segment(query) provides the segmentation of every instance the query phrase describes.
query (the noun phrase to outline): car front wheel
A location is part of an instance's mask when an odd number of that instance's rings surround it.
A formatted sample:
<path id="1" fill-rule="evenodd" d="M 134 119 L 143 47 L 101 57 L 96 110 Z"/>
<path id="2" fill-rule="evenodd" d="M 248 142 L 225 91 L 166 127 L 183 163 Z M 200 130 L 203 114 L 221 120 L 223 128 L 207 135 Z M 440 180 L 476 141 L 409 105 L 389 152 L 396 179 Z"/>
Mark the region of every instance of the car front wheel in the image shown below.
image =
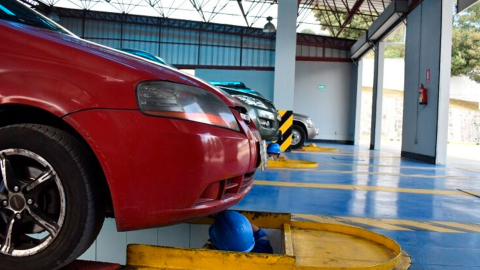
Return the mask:
<path id="1" fill-rule="evenodd" d="M 294 150 L 295 149 L 301 148 L 304 144 L 306 140 L 306 133 L 302 127 L 296 124 L 295 123 L 292 127 L 292 142 L 291 146 Z"/>
<path id="2" fill-rule="evenodd" d="M 20 269 L 25 270 L 50 270 L 60 268 L 78 257 L 89 247 L 96 237 L 97 229 L 103 224 L 105 207 L 102 199 L 95 188 L 101 179 L 94 179 L 97 169 L 88 151 L 74 138 L 61 130 L 47 126 L 30 124 L 21 124 L 0 128 L 0 270 Z"/>

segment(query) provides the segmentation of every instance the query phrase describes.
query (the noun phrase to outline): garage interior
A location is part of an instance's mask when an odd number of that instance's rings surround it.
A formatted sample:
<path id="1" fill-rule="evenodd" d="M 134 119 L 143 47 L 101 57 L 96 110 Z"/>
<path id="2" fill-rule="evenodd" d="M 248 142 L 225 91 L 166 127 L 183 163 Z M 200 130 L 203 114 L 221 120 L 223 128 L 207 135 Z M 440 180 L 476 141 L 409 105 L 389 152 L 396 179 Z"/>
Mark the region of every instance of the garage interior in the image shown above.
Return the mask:
<path id="1" fill-rule="evenodd" d="M 23 0 L 46 14 L 54 11 L 59 17 L 58 23 L 81 38 L 114 48 L 130 48 L 149 52 L 205 81 L 240 81 L 272 101 L 278 110 L 287 110 L 310 116 L 320 133 L 308 142 L 337 151 L 310 151 L 294 150 L 281 154 L 289 159 L 317 162 L 318 168 L 276 168 L 258 169 L 254 177 L 254 187 L 246 197 L 231 209 L 237 210 L 292 214 L 294 220 L 357 226 L 384 235 L 396 241 L 411 258 L 410 269 L 471 270 L 480 269 L 480 170 L 480 157 L 473 161 L 447 157 L 448 140 L 453 2 L 449 0 L 233 0 L 247 26 L 213 23 L 209 19 L 219 14 L 227 20 L 229 15 L 219 11 L 203 10 L 203 1 L 190 0 L 175 8 L 180 10 L 188 6 L 202 16 L 201 21 L 129 14 L 134 4 L 125 4 L 115 12 L 95 11 L 92 5 L 97 1 L 76 1 L 78 8 L 67 8 L 60 5 L 63 1 Z M 182 224 L 166 227 L 118 233 L 114 219 L 107 218 L 96 241 L 79 259 L 123 265 L 127 264 L 126 250 L 129 243 L 200 249 L 209 238 L 207 225 Z M 384 85 L 385 38 L 400 25 L 406 25 L 405 81 L 402 136 L 401 147 L 394 148 L 382 144 L 382 105 Z M 332 14 L 344 12 L 343 16 L 325 26 L 338 34 L 348 28 L 354 16 L 363 16 L 373 21 L 357 40 L 301 33 L 296 32 L 303 13 L 313 9 L 326 10 Z M 372 108 L 371 136 L 367 145 L 360 142 L 363 58 L 371 51 L 375 54 Z M 260 28 L 252 27 L 254 19 L 266 22 L 264 15 L 248 16 L 248 5 L 276 6 L 277 13 L 273 21 L 277 31 L 267 34 Z M 419 90 L 422 86 L 428 89 L 428 104 L 419 103 Z M 281 246 L 279 231 L 268 230 L 275 247 Z M 155 4 L 149 0 L 138 5 Z"/>

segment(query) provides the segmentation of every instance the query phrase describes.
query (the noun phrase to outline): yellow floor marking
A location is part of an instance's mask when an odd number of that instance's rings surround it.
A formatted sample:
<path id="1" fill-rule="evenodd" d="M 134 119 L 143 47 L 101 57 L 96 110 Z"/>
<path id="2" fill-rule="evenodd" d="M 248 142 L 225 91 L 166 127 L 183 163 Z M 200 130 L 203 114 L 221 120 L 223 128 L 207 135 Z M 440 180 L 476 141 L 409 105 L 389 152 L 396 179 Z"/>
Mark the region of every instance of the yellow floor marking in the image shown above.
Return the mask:
<path id="1" fill-rule="evenodd" d="M 324 216 L 322 214 L 322 216 L 306 214 L 295 214 L 294 217 L 295 218 L 307 219 L 308 220 L 317 222 L 322 223 L 338 224 L 343 225 L 348 225 L 348 223 L 342 222 L 340 221 L 338 217 Z"/>
<path id="2" fill-rule="evenodd" d="M 346 225 L 354 225 L 361 224 L 359 227 L 375 228 L 399 231 L 413 231 L 417 228 L 423 231 L 428 231 L 448 233 L 480 232 L 480 224 L 470 224 L 453 222 L 433 221 L 419 221 L 395 219 L 379 219 L 358 217 L 330 216 L 319 215 L 301 214 L 293 214 L 293 219 L 305 219 L 311 221 L 322 223 L 328 223 Z M 458 230 L 443 227 L 445 226 L 446 226 L 460 229 Z M 408 228 L 403 226 L 408 226 Z"/>
<path id="3" fill-rule="evenodd" d="M 361 224 L 376 228 L 391 230 L 411 231 L 410 229 L 397 226 L 389 224 L 382 223 L 379 219 L 372 219 L 352 217 L 338 217 L 322 216 L 303 214 L 295 214 L 294 217 L 296 218 L 300 218 L 321 223 L 326 223 L 346 225 L 351 225 L 352 222 Z"/>
<path id="4" fill-rule="evenodd" d="M 341 219 L 347 220 L 356 223 L 362 224 L 373 227 L 383 229 L 392 230 L 409 231 L 413 231 L 410 229 L 386 223 L 384 223 L 377 219 L 369 219 L 354 217 L 342 217 Z"/>
<path id="5" fill-rule="evenodd" d="M 327 163 L 329 162 L 322 163 L 318 162 L 321 167 L 322 165 L 329 166 L 348 166 L 352 167 L 356 166 L 369 167 L 378 167 L 391 168 L 406 169 L 427 170 L 445 170 L 448 168 L 444 167 L 419 167 L 411 166 L 391 165 L 376 164 L 362 163 Z"/>
<path id="6" fill-rule="evenodd" d="M 436 221 L 431 223 L 457 228 L 468 231 L 476 232 L 480 233 L 480 224 L 465 224 L 453 222 Z"/>
<path id="7" fill-rule="evenodd" d="M 255 180 L 255 185 L 273 186 L 306 188 L 329 189 L 352 190 L 375 191 L 395 192 L 404 193 L 424 194 L 441 195 L 468 196 L 470 195 L 454 190 L 441 190 L 419 189 L 400 188 L 392 187 L 367 186 L 353 185 L 326 184 L 322 183 L 311 183 L 289 182 L 268 181 L 262 180 Z"/>
<path id="8" fill-rule="evenodd" d="M 397 173 L 379 172 L 357 171 L 330 170 L 316 169 L 307 169 L 285 168 L 269 168 L 272 170 L 281 170 L 304 171 L 311 171 L 327 173 L 346 174 L 357 174 L 372 175 L 393 176 L 408 177 L 419 178 L 423 178 L 440 179 L 444 178 L 460 180 L 480 180 L 480 177 L 462 176 L 439 175 L 434 175 L 412 174 L 405 174 Z"/>
<path id="9" fill-rule="evenodd" d="M 398 225 L 405 225 L 430 231 L 439 232 L 458 233 L 462 233 L 462 231 L 455 230 L 433 225 L 427 223 L 414 221 L 407 220 L 387 219 L 383 219 L 382 221 L 389 224 Z"/>
<path id="10" fill-rule="evenodd" d="M 348 156 L 358 158 L 367 158 L 365 157 L 372 158 L 401 158 L 401 156 L 399 155 L 374 155 L 367 153 L 353 153 L 335 152 L 331 152 L 309 151 L 300 151 L 296 150 L 291 152 L 301 154 L 327 155 L 325 156 Z"/>

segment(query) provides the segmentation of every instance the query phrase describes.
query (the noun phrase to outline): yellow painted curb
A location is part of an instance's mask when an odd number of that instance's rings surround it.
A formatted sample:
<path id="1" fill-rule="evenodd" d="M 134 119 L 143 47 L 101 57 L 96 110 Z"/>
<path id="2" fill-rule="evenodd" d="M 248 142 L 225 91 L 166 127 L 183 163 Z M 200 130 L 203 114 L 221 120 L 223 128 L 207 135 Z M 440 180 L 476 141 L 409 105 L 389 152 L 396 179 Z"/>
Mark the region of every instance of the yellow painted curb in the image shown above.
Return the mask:
<path id="1" fill-rule="evenodd" d="M 293 160 L 280 158 L 279 160 L 268 160 L 268 164 L 267 168 L 315 168 L 319 167 L 317 162 L 298 160 Z"/>
<path id="2" fill-rule="evenodd" d="M 335 270 L 339 269 L 348 270 L 404 270 L 409 268 L 411 262 L 409 257 L 394 240 L 380 234 L 349 225 L 296 221 L 292 221 L 290 214 L 250 212 L 242 212 L 255 224 L 268 229 L 283 229 L 283 254 L 269 254 L 234 252 L 202 249 L 195 249 L 138 245 L 129 245 L 127 249 L 127 261 L 128 269 L 147 270 L 186 269 L 195 270 L 219 270 L 228 269 L 251 270 L 257 269 L 262 270 Z M 212 218 L 203 218 L 194 223 L 202 223 L 211 224 Z"/>
<path id="3" fill-rule="evenodd" d="M 360 228 L 348 225 L 322 223 L 318 223 L 298 221 L 292 221 L 290 225 L 292 229 L 298 229 L 306 231 L 323 231 L 341 234 L 355 237 L 346 242 L 343 238 L 341 241 L 344 245 L 343 249 L 345 252 L 345 262 L 334 261 L 338 258 L 329 258 L 328 254 L 324 259 L 323 265 L 318 265 L 319 261 L 314 261 L 309 263 L 315 263 L 319 266 L 313 267 L 310 265 L 303 265 L 298 263 L 298 259 L 303 256 L 296 249 L 294 252 L 297 259 L 297 264 L 295 269 L 310 270 L 316 269 L 329 270 L 345 269 L 354 270 L 389 270 L 408 269 L 409 265 L 405 268 L 399 268 L 402 264 L 403 253 L 401 247 L 393 240 L 383 235 Z M 382 246 L 393 252 L 394 257 L 388 260 L 375 262 L 375 259 L 369 260 L 370 258 L 366 257 L 361 260 L 356 261 L 353 259 L 348 260 L 348 257 L 363 250 L 354 247 L 355 242 L 364 241 L 372 241 L 371 246 L 377 245 Z M 360 266 L 355 266 L 354 263 L 365 264 Z M 338 246 L 339 242 L 334 242 L 333 245 Z M 300 262 L 304 262 L 308 263 L 305 259 Z M 309 247 L 309 249 L 313 249 L 313 247 Z"/>
<path id="4" fill-rule="evenodd" d="M 301 149 L 305 151 L 316 151 L 333 152 L 338 152 L 339 150 L 338 148 L 326 147 L 320 147 L 313 143 L 312 143 L 309 145 L 303 146 Z"/>

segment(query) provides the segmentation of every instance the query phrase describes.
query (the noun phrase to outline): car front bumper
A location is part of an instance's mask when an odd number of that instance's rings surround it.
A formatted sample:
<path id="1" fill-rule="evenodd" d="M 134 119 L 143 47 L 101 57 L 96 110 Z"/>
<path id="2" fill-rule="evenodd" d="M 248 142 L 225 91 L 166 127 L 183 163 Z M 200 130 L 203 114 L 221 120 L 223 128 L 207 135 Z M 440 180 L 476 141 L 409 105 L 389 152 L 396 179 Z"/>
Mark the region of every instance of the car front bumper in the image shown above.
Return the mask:
<path id="1" fill-rule="evenodd" d="M 253 175 L 259 164 L 259 138 L 246 125 L 244 121 L 239 121 L 242 131 L 238 132 L 227 129 L 185 120 L 146 116 L 135 110 L 88 110 L 72 114 L 64 118 L 69 123 L 83 136 L 95 153 L 104 171 L 110 189 L 118 231 L 122 231 L 169 225 L 221 211 L 235 204 L 246 195 L 253 185 Z M 233 112 L 239 120 L 238 112 Z"/>
<path id="2" fill-rule="evenodd" d="M 306 139 L 314 139 L 318 134 L 319 133 L 319 129 L 317 128 L 312 127 L 310 128 L 307 127 L 307 136 L 308 138 Z"/>
<path id="3" fill-rule="evenodd" d="M 278 136 L 279 120 L 278 122 L 276 110 L 275 112 L 273 112 L 249 106 L 247 107 L 249 116 L 254 123 L 256 127 L 257 127 L 262 139 L 267 141 L 276 140 Z"/>

